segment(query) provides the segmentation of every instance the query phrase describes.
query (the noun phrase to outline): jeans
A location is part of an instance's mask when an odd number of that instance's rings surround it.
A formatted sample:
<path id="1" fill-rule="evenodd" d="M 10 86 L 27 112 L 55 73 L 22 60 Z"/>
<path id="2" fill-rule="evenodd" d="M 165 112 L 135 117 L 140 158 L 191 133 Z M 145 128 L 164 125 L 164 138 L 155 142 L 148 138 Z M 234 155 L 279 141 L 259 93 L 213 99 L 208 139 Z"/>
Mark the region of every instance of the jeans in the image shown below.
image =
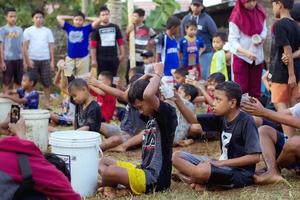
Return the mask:
<path id="1" fill-rule="evenodd" d="M 213 54 L 213 52 L 208 52 L 206 53 L 205 53 L 200 56 L 199 61 L 201 69 L 201 79 L 206 80 L 207 80 L 210 74 L 210 68 L 212 60 Z"/>

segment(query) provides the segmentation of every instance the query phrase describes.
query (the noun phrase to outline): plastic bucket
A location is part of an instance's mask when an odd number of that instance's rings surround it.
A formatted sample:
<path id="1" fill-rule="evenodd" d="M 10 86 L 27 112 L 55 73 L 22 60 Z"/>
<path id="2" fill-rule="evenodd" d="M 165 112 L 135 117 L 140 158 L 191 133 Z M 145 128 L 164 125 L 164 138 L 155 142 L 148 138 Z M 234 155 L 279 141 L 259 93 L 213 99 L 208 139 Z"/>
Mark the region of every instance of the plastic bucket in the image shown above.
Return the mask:
<path id="1" fill-rule="evenodd" d="M 29 109 L 27 110 L 21 110 L 21 116 L 24 118 L 26 126 L 26 138 L 33 141 L 43 152 L 47 151 L 48 143 L 48 127 L 50 115 L 50 112 L 47 110 L 37 110 Z"/>
<path id="2" fill-rule="evenodd" d="M 0 98 L 0 122 L 4 120 L 5 118 L 6 120 L 7 115 L 10 111 L 11 109 L 12 101 L 8 99 L 4 98 Z"/>
<path id="3" fill-rule="evenodd" d="M 52 152 L 63 159 L 66 163 L 70 171 L 71 177 L 71 182 L 73 189 L 83 197 L 91 196 L 95 194 L 97 189 L 98 181 L 99 153 L 101 151 L 99 146 L 101 142 L 100 134 L 95 132 L 83 131 L 62 131 L 58 132 L 55 132 L 51 134 L 49 143 L 52 147 Z"/>

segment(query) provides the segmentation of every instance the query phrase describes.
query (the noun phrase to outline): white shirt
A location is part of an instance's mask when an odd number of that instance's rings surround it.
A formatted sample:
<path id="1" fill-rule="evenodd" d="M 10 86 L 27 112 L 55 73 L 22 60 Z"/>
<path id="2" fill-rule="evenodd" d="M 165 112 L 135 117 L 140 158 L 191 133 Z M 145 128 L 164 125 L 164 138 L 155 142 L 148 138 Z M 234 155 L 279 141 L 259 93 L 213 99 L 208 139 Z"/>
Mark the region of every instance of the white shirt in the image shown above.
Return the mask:
<path id="1" fill-rule="evenodd" d="M 50 54 L 49 43 L 54 43 L 54 38 L 52 32 L 49 28 L 45 27 L 42 27 L 38 28 L 34 26 L 32 26 L 24 30 L 24 41 L 28 41 L 29 42 L 29 46 L 28 50 L 29 54 L 29 58 L 33 60 L 49 60 L 50 58 Z"/>
<path id="2" fill-rule="evenodd" d="M 252 39 L 250 36 L 246 35 L 240 31 L 240 30 L 235 23 L 230 22 L 229 25 L 229 32 L 228 41 L 230 44 L 230 50 L 233 54 L 250 64 L 254 63 L 250 59 L 245 56 L 238 54 L 237 49 L 240 47 L 249 50 L 256 55 L 257 59 L 256 58 L 255 64 L 258 65 L 264 62 L 264 55 L 263 44 L 261 44 L 257 46 L 252 43 Z M 267 36 L 267 28 L 266 21 L 264 21 L 263 31 L 259 34 L 262 39 L 265 40 Z"/>
<path id="3" fill-rule="evenodd" d="M 300 103 L 298 103 L 293 107 L 289 108 L 289 110 L 291 113 L 293 117 L 300 118 Z"/>

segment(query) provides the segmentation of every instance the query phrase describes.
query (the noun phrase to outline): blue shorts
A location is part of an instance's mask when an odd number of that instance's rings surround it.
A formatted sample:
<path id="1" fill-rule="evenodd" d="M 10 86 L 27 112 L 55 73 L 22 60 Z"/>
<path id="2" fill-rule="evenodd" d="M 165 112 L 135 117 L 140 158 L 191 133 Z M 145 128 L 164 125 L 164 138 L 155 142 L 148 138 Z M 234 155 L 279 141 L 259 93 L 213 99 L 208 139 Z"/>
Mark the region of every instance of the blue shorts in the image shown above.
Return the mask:
<path id="1" fill-rule="evenodd" d="M 73 124 L 72 120 L 68 119 L 64 114 L 59 114 L 58 121 L 58 125 L 65 126 L 71 126 Z"/>

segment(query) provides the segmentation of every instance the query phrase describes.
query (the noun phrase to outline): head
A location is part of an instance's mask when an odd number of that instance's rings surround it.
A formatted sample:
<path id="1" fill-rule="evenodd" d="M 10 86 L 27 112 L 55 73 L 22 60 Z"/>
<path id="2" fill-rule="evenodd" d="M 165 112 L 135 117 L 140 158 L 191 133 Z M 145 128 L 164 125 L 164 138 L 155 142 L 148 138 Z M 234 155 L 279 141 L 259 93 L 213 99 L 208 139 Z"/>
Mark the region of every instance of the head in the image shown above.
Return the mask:
<path id="1" fill-rule="evenodd" d="M 187 36 L 191 37 L 195 37 L 197 33 L 197 22 L 194 20 L 189 20 L 186 25 L 185 29 Z"/>
<path id="2" fill-rule="evenodd" d="M 216 86 L 215 97 L 215 99 L 213 105 L 214 113 L 219 116 L 225 116 L 231 112 L 237 110 L 240 106 L 241 99 L 242 95 L 242 92 L 240 87 L 237 83 L 229 81 L 225 81 L 227 82 L 220 83 Z"/>
<path id="3" fill-rule="evenodd" d="M 133 67 L 135 68 L 130 68 L 128 74 L 129 81 L 135 74 L 144 74 L 144 68 L 140 67 Z"/>
<path id="4" fill-rule="evenodd" d="M 283 10 L 290 10 L 292 9 L 294 4 L 294 0 L 272 0 L 273 13 L 275 17 L 276 18 L 280 18 L 280 15 Z"/>
<path id="5" fill-rule="evenodd" d="M 76 11 L 73 16 L 74 17 L 73 20 L 73 25 L 76 27 L 82 27 L 85 21 L 85 17 L 84 13 L 83 13 L 80 11 Z"/>
<path id="6" fill-rule="evenodd" d="M 143 23 L 145 15 L 145 10 L 140 8 L 135 10 L 134 11 L 132 16 L 132 20 L 133 24 L 138 25 L 142 23 Z"/>
<path id="7" fill-rule="evenodd" d="M 290 12 L 291 15 L 294 20 L 300 25 L 300 1 L 299 3 L 295 3 L 291 11 Z"/>
<path id="8" fill-rule="evenodd" d="M 180 25 L 181 23 L 180 19 L 175 16 L 171 16 L 167 21 L 166 25 L 166 29 L 170 31 L 171 33 L 171 34 L 175 35 L 179 33 L 180 29 Z"/>
<path id="9" fill-rule="evenodd" d="M 190 7 L 191 11 L 192 11 L 193 15 L 197 16 L 201 14 L 204 10 L 205 9 L 203 4 L 203 0 L 193 0 Z"/>
<path id="10" fill-rule="evenodd" d="M 180 96 L 185 99 L 191 102 L 195 101 L 194 100 L 198 95 L 198 91 L 196 87 L 192 85 L 188 84 L 184 84 L 180 86 L 178 91 Z"/>
<path id="11" fill-rule="evenodd" d="M 149 116 L 153 115 L 154 111 L 154 110 L 151 103 L 146 100 L 144 100 L 143 95 L 145 90 L 149 83 L 149 81 L 147 80 L 141 80 L 143 79 L 135 81 L 131 86 L 128 92 L 128 99 L 130 104 L 138 110 L 139 110 L 140 114 L 144 115 L 145 116 Z"/>
<path id="12" fill-rule="evenodd" d="M 189 74 L 187 69 L 183 67 L 176 69 L 174 73 L 174 77 L 177 83 L 181 85 L 185 83 L 186 77 L 188 74 Z"/>
<path id="13" fill-rule="evenodd" d="M 99 9 L 98 15 L 102 23 L 107 24 L 109 23 L 110 15 L 110 10 L 106 7 L 108 6 L 103 5 L 105 6 L 101 6 Z"/>
<path id="14" fill-rule="evenodd" d="M 113 78 L 112 74 L 108 71 L 104 71 L 100 73 L 98 77 L 98 80 L 106 85 L 111 86 L 113 82 Z"/>
<path id="15" fill-rule="evenodd" d="M 34 72 L 25 72 L 27 73 L 23 74 L 21 85 L 24 90 L 29 90 L 34 88 L 37 83 L 38 79 L 38 74 L 37 74 Z"/>
<path id="16" fill-rule="evenodd" d="M 143 57 L 143 61 L 145 65 L 150 64 L 155 62 L 155 60 L 153 52 L 149 50 L 147 50 L 140 55 Z"/>
<path id="17" fill-rule="evenodd" d="M 253 10 L 256 6 L 257 5 L 257 1 L 255 0 L 240 0 L 245 8 L 249 10 Z"/>
<path id="18" fill-rule="evenodd" d="M 75 78 L 69 85 L 68 90 L 69 94 L 73 99 L 75 102 L 75 103 L 80 105 L 85 103 L 88 99 L 90 95 L 89 94 L 89 89 L 86 81 L 82 79 L 78 78 Z"/>
<path id="19" fill-rule="evenodd" d="M 217 32 L 213 37 L 212 45 L 215 51 L 217 51 L 223 49 L 223 47 L 227 41 L 227 34 L 223 32 Z"/>
<path id="20" fill-rule="evenodd" d="M 7 24 L 12 25 L 12 26 L 16 24 L 17 17 L 16 12 L 17 11 L 13 8 L 6 8 L 4 12 L 7 23 Z"/>
<path id="21" fill-rule="evenodd" d="M 44 12 L 40 10 L 37 10 L 32 13 L 32 18 L 33 22 L 36 27 L 40 27 L 43 26 L 44 20 Z"/>
<path id="22" fill-rule="evenodd" d="M 129 85 L 131 85 L 136 81 L 144 75 L 142 74 L 138 73 L 134 75 L 129 79 Z"/>
<path id="23" fill-rule="evenodd" d="M 71 178 L 69 169 L 67 167 L 66 163 L 60 158 L 54 154 L 50 153 L 45 153 L 44 156 L 46 160 L 52 164 L 67 177 L 68 180 L 71 181 Z"/>
<path id="24" fill-rule="evenodd" d="M 208 77 L 207 84 L 207 90 L 210 95 L 214 96 L 215 89 L 218 84 L 225 82 L 225 76 L 221 73 L 219 72 L 217 72 L 212 74 Z"/>

